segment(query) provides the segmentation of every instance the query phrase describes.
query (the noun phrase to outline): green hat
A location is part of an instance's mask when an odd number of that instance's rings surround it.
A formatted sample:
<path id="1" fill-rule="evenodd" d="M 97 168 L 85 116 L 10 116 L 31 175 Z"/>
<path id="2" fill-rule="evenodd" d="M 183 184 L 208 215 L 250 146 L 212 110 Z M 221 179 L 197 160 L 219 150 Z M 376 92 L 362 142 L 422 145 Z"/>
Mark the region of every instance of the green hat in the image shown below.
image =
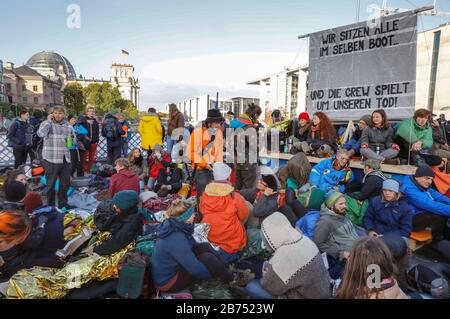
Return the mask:
<path id="1" fill-rule="evenodd" d="M 339 192 L 332 190 L 330 190 L 326 195 L 325 200 L 325 204 L 328 208 L 332 209 L 334 205 L 339 198 L 343 196 L 343 194 Z"/>
<path id="2" fill-rule="evenodd" d="M 131 208 L 137 206 L 138 202 L 138 195 L 136 191 L 128 190 L 124 190 L 126 191 L 122 191 L 115 194 L 111 202 L 121 210 L 126 210 Z"/>
<path id="3" fill-rule="evenodd" d="M 381 167 L 381 162 L 379 160 L 373 159 L 369 159 L 364 162 L 364 167 L 367 166 L 375 170 L 379 170 Z"/>
<path id="4" fill-rule="evenodd" d="M 325 199 L 326 192 L 323 190 L 319 188 L 315 187 L 313 187 L 311 191 L 311 194 L 309 200 L 309 209 L 318 210 L 319 210 L 322 204 L 324 203 Z"/>
<path id="5" fill-rule="evenodd" d="M 313 210 L 320 210 L 321 205 L 323 204 L 325 200 L 325 196 L 326 192 L 319 188 L 315 187 L 313 187 L 311 191 L 311 192 L 302 193 L 298 195 L 297 199 L 305 208 Z"/>
<path id="6" fill-rule="evenodd" d="M 195 212 L 195 211 L 194 207 L 190 207 L 181 215 L 175 218 L 176 219 L 181 222 L 185 222 L 190 219 Z"/>

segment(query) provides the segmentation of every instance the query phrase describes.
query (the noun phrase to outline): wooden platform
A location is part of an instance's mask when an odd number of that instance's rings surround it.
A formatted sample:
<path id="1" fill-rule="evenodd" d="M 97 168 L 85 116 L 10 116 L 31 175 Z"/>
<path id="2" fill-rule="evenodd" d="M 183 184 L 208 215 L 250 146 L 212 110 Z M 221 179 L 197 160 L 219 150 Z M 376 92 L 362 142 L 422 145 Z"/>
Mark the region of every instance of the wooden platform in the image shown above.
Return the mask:
<path id="1" fill-rule="evenodd" d="M 384 172 L 393 174 L 406 175 L 414 175 L 417 168 L 416 166 L 406 165 L 394 165 L 382 164 L 380 169 Z M 283 160 L 289 161 L 294 155 L 285 153 L 271 152 L 268 153 L 264 152 L 260 152 L 259 156 L 263 158 L 267 158 Z M 350 167 L 357 169 L 364 169 L 361 161 L 350 160 Z M 315 164 L 327 158 L 322 158 L 307 156 L 309 162 Z"/>

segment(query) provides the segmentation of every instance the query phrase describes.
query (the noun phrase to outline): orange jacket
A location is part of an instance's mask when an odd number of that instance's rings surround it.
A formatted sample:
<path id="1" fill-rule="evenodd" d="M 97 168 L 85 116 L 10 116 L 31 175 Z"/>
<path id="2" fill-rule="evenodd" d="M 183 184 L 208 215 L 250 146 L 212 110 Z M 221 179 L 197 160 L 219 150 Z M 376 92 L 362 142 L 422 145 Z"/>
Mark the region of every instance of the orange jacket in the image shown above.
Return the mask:
<path id="1" fill-rule="evenodd" d="M 441 172 L 437 166 L 432 167 L 432 168 L 435 174 L 434 184 L 436 188 L 441 194 L 445 195 L 449 192 L 450 188 L 450 174 L 446 174 L 445 172 Z"/>
<path id="2" fill-rule="evenodd" d="M 200 200 L 200 211 L 203 216 L 202 223 L 207 223 L 211 226 L 208 238 L 210 242 L 219 246 L 225 251 L 230 254 L 235 253 L 245 248 L 247 240 L 246 231 L 243 224 L 246 220 L 249 214 L 249 209 L 243 197 L 238 193 L 234 192 L 234 188 L 229 184 L 212 182 L 208 184 Z"/>
<path id="3" fill-rule="evenodd" d="M 187 154 L 192 163 L 194 167 L 197 166 L 197 169 L 202 170 L 208 165 L 206 164 L 212 164 L 218 162 L 223 162 L 223 135 L 222 130 L 218 129 L 213 142 L 213 146 L 209 148 L 209 150 L 202 155 L 202 152 L 211 141 L 210 131 L 206 128 L 202 127 L 194 130 L 194 131 L 189 140 L 187 148 L 188 152 Z"/>

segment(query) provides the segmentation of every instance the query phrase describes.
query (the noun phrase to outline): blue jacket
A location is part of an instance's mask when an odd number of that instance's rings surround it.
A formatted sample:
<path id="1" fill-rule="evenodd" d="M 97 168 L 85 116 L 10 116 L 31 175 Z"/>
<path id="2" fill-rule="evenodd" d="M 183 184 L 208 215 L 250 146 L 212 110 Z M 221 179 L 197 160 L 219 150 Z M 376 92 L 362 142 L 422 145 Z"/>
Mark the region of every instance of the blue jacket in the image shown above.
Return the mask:
<path id="1" fill-rule="evenodd" d="M 78 142 L 79 143 L 83 142 L 80 139 L 81 137 L 86 136 L 88 135 L 88 131 L 84 126 L 77 124 L 76 123 L 73 127 L 74 137 L 74 143 L 70 150 L 75 150 L 79 148 Z"/>
<path id="2" fill-rule="evenodd" d="M 412 219 L 413 215 L 412 208 L 407 202 L 405 197 L 389 203 L 384 201 L 380 195 L 371 199 L 369 205 L 368 209 L 364 217 L 364 228 L 369 231 L 371 230 L 376 232 L 379 234 L 394 233 L 404 237 L 409 237 L 412 230 Z"/>
<path id="3" fill-rule="evenodd" d="M 337 186 L 339 187 L 339 191 L 343 193 L 346 185 L 354 180 L 354 176 L 351 169 L 347 170 L 337 170 L 333 168 L 333 162 L 336 158 L 334 155 L 332 158 L 324 160 L 314 166 L 310 174 L 309 182 L 312 186 L 316 186 L 325 191 L 329 191 L 332 187 Z M 345 183 L 344 181 L 348 172 L 349 176 L 348 180 Z"/>
<path id="4" fill-rule="evenodd" d="M 415 181 L 413 175 L 404 179 L 401 189 L 401 192 L 406 195 L 408 202 L 412 206 L 414 215 L 419 214 L 424 212 L 428 212 L 436 214 L 447 217 L 450 217 L 450 198 L 444 196 L 434 189 L 432 188 L 425 189 L 419 186 Z"/>
<path id="5" fill-rule="evenodd" d="M 27 122 L 20 120 L 22 119 L 16 118 L 11 124 L 8 129 L 7 136 L 11 146 L 15 148 L 21 147 L 32 146 L 32 128 Z"/>
<path id="6" fill-rule="evenodd" d="M 192 277 L 200 279 L 210 279 L 211 275 L 205 265 L 198 260 L 192 250 L 194 242 L 192 237 L 193 229 L 193 225 L 182 223 L 174 219 L 166 219 L 156 230 L 157 240 L 154 248 L 151 262 L 153 279 L 156 286 L 165 286 L 182 268 L 188 272 Z"/>
<path id="7" fill-rule="evenodd" d="M 306 236 L 311 239 L 313 238 L 315 229 L 317 222 L 320 218 L 320 211 L 310 211 L 297 221 L 295 227 L 300 229 L 302 233 Z"/>

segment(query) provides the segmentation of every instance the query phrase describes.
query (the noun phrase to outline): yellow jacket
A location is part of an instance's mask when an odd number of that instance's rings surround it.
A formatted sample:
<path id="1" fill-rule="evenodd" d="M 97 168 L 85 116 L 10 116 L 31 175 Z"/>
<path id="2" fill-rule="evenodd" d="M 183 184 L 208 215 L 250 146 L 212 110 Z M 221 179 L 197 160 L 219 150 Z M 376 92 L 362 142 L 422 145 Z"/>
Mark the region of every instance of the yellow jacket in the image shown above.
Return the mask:
<path id="1" fill-rule="evenodd" d="M 153 149 L 156 144 L 163 145 L 162 137 L 163 131 L 161 123 L 157 115 L 146 115 L 141 118 L 138 129 L 141 137 L 141 144 L 142 148 L 146 150 Z"/>

